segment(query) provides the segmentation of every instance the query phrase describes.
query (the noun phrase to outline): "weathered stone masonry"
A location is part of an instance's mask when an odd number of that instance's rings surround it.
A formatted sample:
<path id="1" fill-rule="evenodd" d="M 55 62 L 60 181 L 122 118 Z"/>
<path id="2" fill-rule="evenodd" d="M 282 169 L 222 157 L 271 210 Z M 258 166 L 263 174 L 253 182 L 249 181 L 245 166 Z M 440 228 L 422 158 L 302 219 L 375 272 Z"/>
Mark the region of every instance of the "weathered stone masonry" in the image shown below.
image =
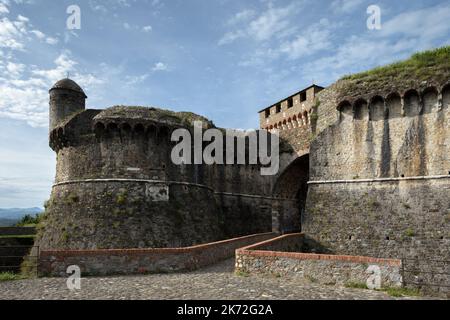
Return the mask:
<path id="1" fill-rule="evenodd" d="M 334 125 L 324 130 L 311 145 L 311 164 L 308 200 L 306 213 L 303 218 L 304 231 L 320 240 L 337 253 L 363 254 L 380 257 L 415 257 L 447 259 L 450 255 L 449 249 L 450 229 L 448 215 L 450 208 L 450 120 L 449 101 L 450 91 L 446 85 L 438 88 L 428 86 L 419 93 L 414 90 L 407 90 L 401 95 L 396 93 L 368 98 L 369 103 L 363 98 L 354 99 L 353 105 L 347 99 L 339 104 L 340 120 Z"/>
<path id="2" fill-rule="evenodd" d="M 267 233 L 254 235 L 212 243 L 182 248 L 144 249 L 114 249 L 92 250 L 49 250 L 41 251 L 41 256 L 39 268 L 39 274 L 49 276 L 66 276 L 67 268 L 72 265 L 79 265 L 83 276 L 104 275 L 161 273 L 170 272 L 191 271 L 220 262 L 221 261 L 233 257 L 236 249 L 257 242 L 269 239 L 274 237 L 275 233 Z"/>
<path id="3" fill-rule="evenodd" d="M 243 273 L 262 274 L 278 276 L 302 277 L 318 283 L 329 285 L 366 284 L 371 275 L 368 271 L 369 265 L 378 269 L 380 274 L 380 282 L 383 287 L 397 287 L 402 285 L 402 276 L 401 271 L 402 261 L 395 259 L 385 259 L 356 256 L 332 255 L 320 254 L 302 253 L 309 250 L 306 239 L 303 234 L 292 234 L 283 236 L 239 249 L 236 253 L 236 270 Z"/>
<path id="4" fill-rule="evenodd" d="M 51 118 L 50 145 L 57 154 L 57 166 L 55 182 L 47 208 L 45 226 L 38 236 L 38 243 L 42 249 L 90 249 L 183 247 L 246 235 L 272 231 L 271 205 L 273 201 L 271 179 L 260 175 L 260 165 L 173 165 L 170 156 L 175 143 L 170 141 L 172 131 L 179 128 L 193 129 L 192 123 L 196 120 L 203 122 L 205 128 L 212 128 L 213 124 L 205 118 L 189 113 L 177 113 L 153 108 L 133 107 L 115 107 L 104 110 L 84 110 L 84 100 L 75 108 L 68 109 L 63 106 L 68 94 L 85 97 L 80 87 L 70 80 L 66 79 L 57 83 L 51 90 Z M 290 199 L 279 198 L 280 202 L 289 210 Z"/>
<path id="5" fill-rule="evenodd" d="M 38 234 L 38 244 L 44 249 L 106 249 L 183 247 L 251 234 L 274 231 L 281 233 L 303 232 L 307 240 L 297 250 L 311 252 L 319 256 L 366 256 L 370 259 L 416 259 L 419 273 L 428 274 L 438 261 L 450 260 L 450 71 L 434 66 L 422 72 L 428 77 L 421 79 L 412 77 L 395 79 L 396 74 L 372 82 L 341 80 L 327 88 L 310 87 L 260 113 L 261 128 L 273 132 L 281 128 L 280 172 L 272 177 L 261 176 L 259 165 L 172 165 L 169 154 L 174 144 L 170 140 L 171 132 L 178 128 L 192 129 L 193 120 L 202 120 L 206 128 L 215 127 L 208 119 L 189 113 L 178 113 L 152 108 L 118 106 L 103 110 L 85 110 L 84 93 L 78 85 L 67 79 L 56 84 L 50 92 L 51 118 L 50 144 L 57 154 L 57 172 L 43 230 Z M 317 260 L 315 256 L 282 256 L 303 260 L 280 265 L 299 265 L 313 273 L 316 267 L 326 274 L 335 263 L 318 266 L 307 259 Z M 403 281 L 424 281 L 450 284 L 448 271 L 436 273 L 441 277 L 423 278 L 410 274 L 403 277 Z M 356 270 L 357 278 L 362 274 L 362 266 L 340 265 L 343 273 Z M 248 268 L 267 260 L 254 262 L 251 253 Z M 392 272 L 398 274 L 397 261 Z"/>

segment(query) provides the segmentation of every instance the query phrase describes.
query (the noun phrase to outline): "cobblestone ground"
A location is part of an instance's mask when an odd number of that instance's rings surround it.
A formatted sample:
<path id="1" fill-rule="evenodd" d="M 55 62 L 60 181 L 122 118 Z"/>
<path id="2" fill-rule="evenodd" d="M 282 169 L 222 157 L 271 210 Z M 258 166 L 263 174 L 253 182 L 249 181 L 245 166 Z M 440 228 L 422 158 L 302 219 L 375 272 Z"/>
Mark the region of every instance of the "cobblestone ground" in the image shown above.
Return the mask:
<path id="1" fill-rule="evenodd" d="M 234 275 L 233 270 L 234 260 L 229 260 L 217 265 L 195 272 L 172 274 L 137 276 L 87 278 L 82 280 L 80 291 L 71 292 L 67 288 L 65 279 L 47 278 L 6 282 L 0 282 L 0 299 L 45 299 L 49 300 L 82 299 L 112 299 L 117 300 L 140 299 L 171 299 L 202 300 L 217 299 L 221 300 L 274 299 L 292 300 L 313 299 L 393 299 L 386 294 L 368 290 L 354 289 L 332 286 L 317 285 L 306 280 L 256 276 L 245 277 Z"/>

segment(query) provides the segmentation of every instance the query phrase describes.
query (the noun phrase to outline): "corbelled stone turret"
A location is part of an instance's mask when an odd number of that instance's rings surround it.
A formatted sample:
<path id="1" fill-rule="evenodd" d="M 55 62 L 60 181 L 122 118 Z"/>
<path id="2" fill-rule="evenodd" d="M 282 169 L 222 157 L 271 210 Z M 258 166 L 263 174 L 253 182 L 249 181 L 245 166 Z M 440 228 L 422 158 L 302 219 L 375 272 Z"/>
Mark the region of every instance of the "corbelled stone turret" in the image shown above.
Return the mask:
<path id="1" fill-rule="evenodd" d="M 76 113 L 85 110 L 85 101 L 87 97 L 86 95 L 79 85 L 70 79 L 66 78 L 59 81 L 50 89 L 50 111 L 49 115 L 50 121 L 50 131 L 51 131 L 60 124 L 63 120 Z"/>

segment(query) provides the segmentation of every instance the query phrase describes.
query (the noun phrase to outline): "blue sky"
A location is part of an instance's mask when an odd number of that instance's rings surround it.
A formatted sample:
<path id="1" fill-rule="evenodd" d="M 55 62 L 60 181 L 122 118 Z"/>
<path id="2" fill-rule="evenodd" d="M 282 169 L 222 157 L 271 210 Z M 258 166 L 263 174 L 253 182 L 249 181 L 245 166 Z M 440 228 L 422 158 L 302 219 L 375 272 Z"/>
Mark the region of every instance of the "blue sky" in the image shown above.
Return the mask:
<path id="1" fill-rule="evenodd" d="M 55 168 L 55 156 L 48 146 L 48 88 L 68 73 L 87 91 L 89 108 L 106 108 L 116 104 L 154 106 L 177 110 L 191 111 L 207 116 L 221 127 L 256 128 L 258 124 L 257 111 L 313 82 L 326 86 L 344 75 L 405 58 L 417 51 L 450 44 L 450 3 L 446 1 L 394 1 L 334 0 L 327 1 L 285 0 L 86 0 L 82 1 L 26 0 L 0 0 L 0 208 L 40 206 L 49 196 Z M 382 30 L 367 30 L 367 8 L 371 3 L 381 7 Z M 81 8 L 81 30 L 66 29 L 67 7 L 74 4 Z"/>

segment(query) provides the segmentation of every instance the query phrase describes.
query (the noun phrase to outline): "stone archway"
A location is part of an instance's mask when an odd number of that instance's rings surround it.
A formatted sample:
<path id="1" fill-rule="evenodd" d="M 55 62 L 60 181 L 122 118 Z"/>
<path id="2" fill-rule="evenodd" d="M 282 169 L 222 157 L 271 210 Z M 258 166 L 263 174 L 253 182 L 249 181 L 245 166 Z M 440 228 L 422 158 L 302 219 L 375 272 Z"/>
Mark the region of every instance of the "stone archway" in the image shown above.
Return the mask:
<path id="1" fill-rule="evenodd" d="M 301 232 L 301 221 L 305 211 L 308 188 L 309 174 L 309 154 L 306 154 L 293 160 L 280 175 L 275 184 L 273 191 L 273 197 L 280 200 L 274 201 L 273 211 L 273 217 L 274 231 L 282 233 Z"/>

